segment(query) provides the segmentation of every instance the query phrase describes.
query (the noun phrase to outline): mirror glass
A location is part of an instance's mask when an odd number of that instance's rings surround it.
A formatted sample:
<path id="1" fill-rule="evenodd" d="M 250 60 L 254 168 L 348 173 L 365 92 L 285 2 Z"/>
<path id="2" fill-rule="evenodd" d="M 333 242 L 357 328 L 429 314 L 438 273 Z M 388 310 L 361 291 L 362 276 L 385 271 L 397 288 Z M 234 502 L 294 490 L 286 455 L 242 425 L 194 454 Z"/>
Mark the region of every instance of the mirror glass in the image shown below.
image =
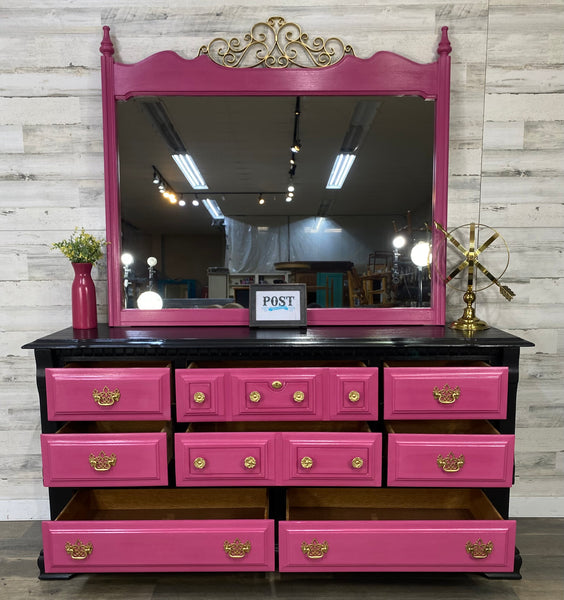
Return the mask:
<path id="1" fill-rule="evenodd" d="M 122 269 L 125 308 L 136 308 L 139 295 L 148 290 L 157 291 L 165 308 L 203 308 L 213 306 L 248 306 L 249 283 L 305 282 L 309 307 L 429 307 L 430 287 L 425 249 L 417 267 L 410 253 L 416 243 L 431 241 L 428 227 L 432 222 L 433 166 L 435 103 L 417 96 L 286 96 L 170 96 L 136 97 L 117 103 L 117 120 L 122 253 L 129 253 L 134 261 Z M 208 188 L 194 189 L 171 156 L 176 153 L 190 154 Z M 326 188 L 336 157 L 341 153 L 356 157 L 340 189 Z M 406 245 L 398 249 L 393 246 L 398 232 L 405 236 Z M 176 196 L 173 202 L 159 191 L 159 183 Z M 301 146 L 298 153 L 290 151 L 296 141 Z M 150 256 L 156 259 L 154 267 L 146 264 Z"/>

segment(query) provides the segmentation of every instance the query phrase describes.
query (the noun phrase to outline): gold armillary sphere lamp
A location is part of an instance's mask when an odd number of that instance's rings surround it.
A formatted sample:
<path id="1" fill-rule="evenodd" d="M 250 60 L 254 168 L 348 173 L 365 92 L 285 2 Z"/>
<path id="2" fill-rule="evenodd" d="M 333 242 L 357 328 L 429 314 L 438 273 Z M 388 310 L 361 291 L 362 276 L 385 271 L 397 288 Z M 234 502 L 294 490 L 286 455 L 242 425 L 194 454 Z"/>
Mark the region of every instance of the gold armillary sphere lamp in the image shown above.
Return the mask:
<path id="1" fill-rule="evenodd" d="M 489 325 L 484 321 L 476 317 L 475 310 L 473 306 L 477 293 L 493 285 L 497 285 L 501 294 L 506 300 L 511 301 L 515 294 L 509 287 L 501 284 L 500 280 L 507 269 L 509 262 L 509 250 L 507 244 L 499 232 L 485 225 L 477 223 L 471 223 L 460 226 L 448 231 L 440 224 L 434 222 L 435 226 L 444 236 L 447 252 L 446 271 L 443 277 L 446 284 L 456 290 L 464 292 L 463 298 L 466 305 L 462 316 L 450 324 L 451 328 L 468 332 L 487 329 Z M 495 275 L 481 261 L 481 255 L 488 249 L 493 249 L 496 241 L 498 251 L 496 255 L 498 260 L 495 266 Z M 480 237 L 487 238 L 484 242 L 480 243 Z M 448 253 L 450 247 L 454 252 Z"/>

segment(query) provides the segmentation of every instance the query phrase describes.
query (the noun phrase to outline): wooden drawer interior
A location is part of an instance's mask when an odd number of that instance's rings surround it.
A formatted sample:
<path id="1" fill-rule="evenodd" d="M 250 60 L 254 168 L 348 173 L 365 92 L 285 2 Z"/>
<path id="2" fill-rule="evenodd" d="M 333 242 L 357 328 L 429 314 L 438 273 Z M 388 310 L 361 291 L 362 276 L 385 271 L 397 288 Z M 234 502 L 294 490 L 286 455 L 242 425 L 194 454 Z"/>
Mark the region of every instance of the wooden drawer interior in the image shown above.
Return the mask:
<path id="1" fill-rule="evenodd" d="M 85 489 L 77 492 L 58 516 L 57 521 L 82 520 L 94 521 L 101 520 L 145 520 L 222 519 L 268 519 L 268 501 L 266 488 L 229 488 L 199 489 L 165 489 L 143 488 L 134 490 L 124 489 Z"/>
<path id="2" fill-rule="evenodd" d="M 187 432 L 201 432 L 205 433 L 214 432 L 239 432 L 243 433 L 250 432 L 317 432 L 324 433 L 328 432 L 335 433 L 369 433 L 371 430 L 367 422 L 347 421 L 338 422 L 306 421 L 302 421 L 290 422 L 286 421 L 282 422 L 272 421 L 274 422 L 211 422 L 193 423 L 189 425 Z"/>
<path id="3" fill-rule="evenodd" d="M 191 362 L 187 367 L 191 369 L 200 368 L 206 369 L 207 368 L 234 369 L 239 368 L 303 368 L 305 367 L 314 368 L 343 367 L 341 368 L 366 367 L 365 363 L 361 361 L 297 361 L 285 360 L 281 361 L 265 360 L 253 360 L 251 361 L 213 361 Z"/>
<path id="4" fill-rule="evenodd" d="M 386 368 L 411 367 L 437 367 L 441 368 L 460 367 L 477 367 L 481 368 L 490 366 L 489 364 L 483 361 L 467 361 L 458 359 L 460 360 L 426 360 L 416 361 L 412 360 L 400 361 L 386 361 L 383 366 Z"/>
<path id="5" fill-rule="evenodd" d="M 452 435 L 462 434 L 467 435 L 499 435 L 498 431 L 489 421 L 483 420 L 429 420 L 427 421 L 388 421 L 385 425 L 387 433 L 394 434 L 429 434 Z"/>
<path id="6" fill-rule="evenodd" d="M 156 433 L 160 432 L 171 433 L 171 423 L 167 421 L 93 421 L 91 422 L 67 422 L 56 432 L 59 434 L 118 434 L 141 433 Z"/>
<path id="7" fill-rule="evenodd" d="M 494 520 L 503 519 L 483 492 L 477 489 L 423 489 L 411 488 L 393 489 L 371 488 L 292 488 L 287 490 L 286 519 L 294 521 L 329 520 Z"/>

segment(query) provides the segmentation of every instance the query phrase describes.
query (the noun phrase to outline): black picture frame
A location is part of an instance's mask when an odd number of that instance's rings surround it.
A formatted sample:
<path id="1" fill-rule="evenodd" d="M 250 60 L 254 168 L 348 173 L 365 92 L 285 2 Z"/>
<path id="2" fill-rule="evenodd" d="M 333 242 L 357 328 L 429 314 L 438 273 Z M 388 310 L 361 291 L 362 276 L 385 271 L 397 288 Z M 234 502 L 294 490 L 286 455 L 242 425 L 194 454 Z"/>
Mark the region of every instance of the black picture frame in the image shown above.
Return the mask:
<path id="1" fill-rule="evenodd" d="M 251 328 L 305 328 L 307 324 L 307 313 L 306 302 L 307 292 L 305 284 L 283 284 L 269 285 L 260 284 L 249 286 L 249 323 Z"/>

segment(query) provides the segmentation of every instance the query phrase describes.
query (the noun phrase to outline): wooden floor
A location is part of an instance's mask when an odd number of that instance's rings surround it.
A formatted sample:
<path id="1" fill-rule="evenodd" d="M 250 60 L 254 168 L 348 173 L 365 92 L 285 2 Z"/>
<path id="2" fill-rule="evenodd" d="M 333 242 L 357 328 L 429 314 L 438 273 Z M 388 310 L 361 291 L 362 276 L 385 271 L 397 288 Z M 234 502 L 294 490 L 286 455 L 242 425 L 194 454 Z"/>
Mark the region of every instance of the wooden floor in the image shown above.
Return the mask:
<path id="1" fill-rule="evenodd" d="M 522 580 L 490 580 L 479 574 L 280 574 L 162 574 L 78 575 L 66 581 L 40 581 L 37 577 L 36 559 L 41 546 L 40 525 L 38 521 L 16 522 L 0 522 L 0 597 L 11 600 L 55 598 L 59 600 L 96 598 L 105 600 L 194 599 L 302 599 L 307 598 L 344 600 L 374 598 L 405 600 L 445 599 L 470 600 L 562 600 L 564 596 L 564 518 L 536 519 L 518 519 L 517 544 L 523 557 Z"/>

